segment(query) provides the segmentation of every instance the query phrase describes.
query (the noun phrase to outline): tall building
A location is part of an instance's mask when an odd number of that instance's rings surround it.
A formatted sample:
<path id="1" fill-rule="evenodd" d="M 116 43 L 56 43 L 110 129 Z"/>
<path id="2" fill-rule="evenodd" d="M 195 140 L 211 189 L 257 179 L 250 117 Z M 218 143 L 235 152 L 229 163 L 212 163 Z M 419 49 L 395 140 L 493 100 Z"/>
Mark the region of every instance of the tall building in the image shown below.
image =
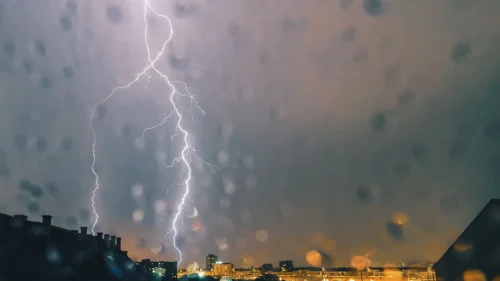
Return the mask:
<path id="1" fill-rule="evenodd" d="M 283 261 L 279 261 L 279 267 L 281 271 L 285 271 L 290 272 L 294 271 L 294 262 L 291 260 L 285 260 Z"/>
<path id="2" fill-rule="evenodd" d="M 219 263 L 214 264 L 212 269 L 213 275 L 218 276 L 226 276 L 233 277 L 234 267 L 235 266 L 231 263 L 221 263 L 217 262 Z"/>
<path id="3" fill-rule="evenodd" d="M 42 222 L 30 221 L 26 215 L 16 215 L 12 216 L 0 213 L 0 280 L 13 280 L 20 281 L 36 279 L 41 280 L 63 280 L 82 281 L 92 280 L 96 281 L 111 280 L 145 280 L 147 275 L 138 267 L 134 263 L 121 248 L 121 238 L 107 234 L 99 233 L 95 236 L 87 233 L 87 227 L 81 227 L 80 231 L 65 229 L 51 225 L 52 217 L 47 215 L 42 216 Z"/>
<path id="4" fill-rule="evenodd" d="M 177 273 L 178 269 L 177 266 L 177 262 L 173 261 L 169 262 L 164 262 L 163 265 L 162 265 L 165 270 L 164 277 L 164 281 L 176 281 L 177 279 Z"/>
<path id="5" fill-rule="evenodd" d="M 206 270 L 209 271 L 213 269 L 214 264 L 216 264 L 218 257 L 216 255 L 210 254 L 206 256 Z"/>

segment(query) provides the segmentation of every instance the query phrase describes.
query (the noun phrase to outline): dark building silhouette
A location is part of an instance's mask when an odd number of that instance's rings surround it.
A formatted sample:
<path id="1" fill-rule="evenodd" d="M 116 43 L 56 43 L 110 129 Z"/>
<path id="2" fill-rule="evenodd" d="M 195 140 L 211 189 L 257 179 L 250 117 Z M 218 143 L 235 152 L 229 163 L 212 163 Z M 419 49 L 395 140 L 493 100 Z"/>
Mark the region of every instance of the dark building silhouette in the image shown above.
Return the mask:
<path id="1" fill-rule="evenodd" d="M 488 280 L 492 280 L 496 276 L 500 276 L 500 199 L 494 199 L 489 202 L 464 231 L 444 254 L 438 262 L 434 264 L 433 268 L 436 275 L 436 280 L 441 281 L 454 281 L 467 279 Z"/>
<path id="2" fill-rule="evenodd" d="M 263 264 L 260 268 L 261 274 L 263 274 L 267 272 L 272 272 L 273 270 L 273 265 L 271 264 Z"/>
<path id="3" fill-rule="evenodd" d="M 212 270 L 215 263 L 217 262 L 218 258 L 216 255 L 210 254 L 206 256 L 206 270 Z"/>
<path id="4" fill-rule="evenodd" d="M 152 261 L 149 259 L 144 259 L 136 264 L 148 274 L 148 280 L 169 281 L 177 281 L 178 279 L 177 274 L 178 270 L 178 266 L 176 261 Z"/>
<path id="5" fill-rule="evenodd" d="M 294 271 L 294 262 L 291 260 L 286 260 L 282 261 L 279 261 L 279 268 L 283 271 L 291 272 Z"/>
<path id="6" fill-rule="evenodd" d="M 81 227 L 80 231 L 65 229 L 51 225 L 51 216 L 46 215 L 42 216 L 42 222 L 29 221 L 26 215 L 16 215 L 12 216 L 0 213 L 0 281 L 17 281 L 30 280 L 51 281 L 55 280 L 90 281 L 130 280 L 139 281 L 144 280 L 145 276 L 142 270 L 140 270 L 121 248 L 121 238 L 107 235 L 103 237 L 103 233 L 99 233 L 95 236 L 88 234 L 88 227 Z"/>

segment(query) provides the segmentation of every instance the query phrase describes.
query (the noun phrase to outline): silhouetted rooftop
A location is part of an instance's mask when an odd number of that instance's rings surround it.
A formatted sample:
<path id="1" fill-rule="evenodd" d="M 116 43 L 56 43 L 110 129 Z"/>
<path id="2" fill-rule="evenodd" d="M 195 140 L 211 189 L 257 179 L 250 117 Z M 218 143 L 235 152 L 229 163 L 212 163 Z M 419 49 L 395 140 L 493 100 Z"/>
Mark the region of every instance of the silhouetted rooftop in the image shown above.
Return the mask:
<path id="1" fill-rule="evenodd" d="M 142 280 L 142 273 L 128 257 L 126 252 L 120 249 L 121 241 L 120 237 L 113 246 L 110 239 L 109 245 L 100 233 L 100 237 L 85 233 L 87 229 L 83 227 L 80 232 L 73 230 L 69 230 L 51 225 L 51 216 L 44 216 L 43 222 L 28 221 L 26 216 L 20 215 L 12 216 L 0 213 L 0 280 L 4 281 L 33 280 L 70 280 L 75 281 L 82 280 Z"/>
<path id="2" fill-rule="evenodd" d="M 444 281 L 452 281 L 464 279 L 464 274 L 484 275 L 485 280 L 491 280 L 496 276 L 500 276 L 500 199 L 493 199 L 488 203 L 438 261 L 433 267 L 436 273 L 436 279 Z"/>

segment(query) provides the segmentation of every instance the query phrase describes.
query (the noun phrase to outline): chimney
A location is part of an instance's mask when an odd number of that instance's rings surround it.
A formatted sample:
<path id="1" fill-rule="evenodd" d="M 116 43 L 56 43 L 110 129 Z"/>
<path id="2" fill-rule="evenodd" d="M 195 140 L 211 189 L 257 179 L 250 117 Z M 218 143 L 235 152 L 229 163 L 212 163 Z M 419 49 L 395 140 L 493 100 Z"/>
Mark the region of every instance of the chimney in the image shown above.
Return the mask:
<path id="1" fill-rule="evenodd" d="M 87 232 L 88 228 L 86 227 L 80 227 L 81 231 L 81 234 L 86 235 L 87 235 Z"/>
<path id="2" fill-rule="evenodd" d="M 110 236 L 109 234 L 104 234 L 104 239 L 103 244 L 105 249 L 108 249 L 109 248 Z"/>
<path id="3" fill-rule="evenodd" d="M 121 237 L 117 237 L 116 240 L 116 250 L 121 251 L 121 242 L 122 238 Z"/>
<path id="4" fill-rule="evenodd" d="M 116 240 L 116 236 L 112 235 L 110 238 L 110 245 L 109 243 L 110 247 L 109 245 L 110 250 L 114 250 L 115 248 Z"/>
<path id="5" fill-rule="evenodd" d="M 43 215 L 42 218 L 42 224 L 47 226 L 51 226 L 51 222 L 52 216 L 48 215 Z"/>
<path id="6" fill-rule="evenodd" d="M 102 232 L 98 232 L 96 235 L 96 237 L 98 248 L 103 248 L 104 243 L 103 242 L 103 234 Z"/>
<path id="7" fill-rule="evenodd" d="M 14 215 L 13 217 L 17 220 L 22 221 L 26 221 L 28 217 L 25 215 Z"/>
<path id="8" fill-rule="evenodd" d="M 13 219 L 11 222 L 14 227 L 18 228 L 22 228 L 27 220 L 27 216 L 25 215 L 15 215 L 14 214 Z"/>

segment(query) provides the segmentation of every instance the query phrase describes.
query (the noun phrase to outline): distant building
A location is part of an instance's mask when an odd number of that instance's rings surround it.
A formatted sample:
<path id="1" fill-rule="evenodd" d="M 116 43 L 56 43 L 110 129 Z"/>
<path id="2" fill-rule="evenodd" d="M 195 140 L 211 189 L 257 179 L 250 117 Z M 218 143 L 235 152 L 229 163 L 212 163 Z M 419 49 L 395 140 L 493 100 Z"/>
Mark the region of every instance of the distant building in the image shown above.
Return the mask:
<path id="1" fill-rule="evenodd" d="M 231 263 L 217 263 L 213 265 L 213 267 L 212 271 L 214 276 L 227 276 L 232 277 L 233 275 L 234 269 L 234 265 Z"/>
<path id="2" fill-rule="evenodd" d="M 436 280 L 441 281 L 470 280 L 494 280 L 494 276 L 500 276 L 500 199 L 492 199 L 482 210 L 438 261 L 434 264 L 433 268 L 436 276 Z"/>
<path id="3" fill-rule="evenodd" d="M 81 231 L 65 229 L 51 225 L 52 217 L 47 215 L 42 216 L 42 222 L 29 221 L 26 215 L 16 215 L 12 216 L 0 213 L 0 280 L 8 281 L 13 280 L 20 281 L 37 279 L 38 280 L 61 280 L 84 281 L 91 280 L 95 281 L 114 280 L 146 280 L 146 275 L 134 263 L 121 248 L 121 238 L 100 233 L 95 236 L 87 233 L 87 227 L 81 227 Z"/>
<path id="4" fill-rule="evenodd" d="M 149 273 L 149 280 L 168 281 L 178 281 L 177 271 L 178 273 L 177 262 L 175 261 L 152 261 L 149 259 L 144 259 L 136 264 L 145 271 Z"/>
<path id="5" fill-rule="evenodd" d="M 271 264 L 263 264 L 260 268 L 261 273 L 264 274 L 264 273 L 273 271 L 273 265 Z"/>
<path id="6" fill-rule="evenodd" d="M 210 254 L 206 256 L 206 270 L 209 271 L 213 269 L 213 265 L 218 261 L 218 257 L 216 255 Z"/>
<path id="7" fill-rule="evenodd" d="M 285 271 L 290 272 L 294 271 L 294 262 L 291 260 L 285 260 L 283 261 L 279 261 L 279 267 L 281 271 Z"/>

